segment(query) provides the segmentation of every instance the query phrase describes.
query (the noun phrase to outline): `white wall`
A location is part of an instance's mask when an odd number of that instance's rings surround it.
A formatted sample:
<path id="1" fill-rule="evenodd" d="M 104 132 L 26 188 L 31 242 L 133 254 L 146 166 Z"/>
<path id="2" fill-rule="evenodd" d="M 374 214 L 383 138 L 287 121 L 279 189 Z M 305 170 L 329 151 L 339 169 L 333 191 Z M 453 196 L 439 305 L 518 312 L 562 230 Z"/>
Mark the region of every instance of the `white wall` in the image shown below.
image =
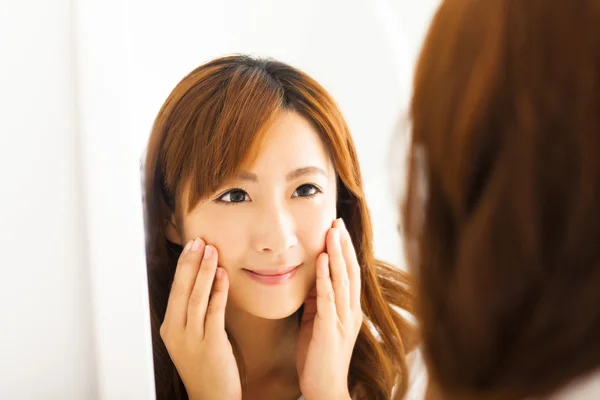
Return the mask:
<path id="1" fill-rule="evenodd" d="M 86 0 L 0 0 L 0 166 L 2 173 L 0 209 L 2 262 L 0 317 L 0 398 L 23 399 L 151 399 L 153 387 L 138 164 L 155 114 L 173 86 L 190 70 L 213 57 L 237 51 L 275 57 L 304 69 L 322 83 L 338 101 L 352 129 L 358 149 L 374 221 L 377 256 L 400 264 L 402 258 L 395 229 L 396 215 L 385 172 L 387 145 L 401 109 L 407 104 L 413 61 L 435 0 L 321 0 L 291 1 L 261 0 L 198 1 Z"/>
<path id="2" fill-rule="evenodd" d="M 94 399 L 97 387 L 90 297 L 89 271 L 86 264 L 87 256 L 81 168 L 78 142 L 73 60 L 73 45 L 71 31 L 71 3 L 67 0 L 0 1 L 0 169 L 3 178 L 0 187 L 0 247 L 2 251 L 0 283 L 0 399 Z"/>
<path id="3" fill-rule="evenodd" d="M 92 312 L 94 316 L 94 331 L 97 353 L 96 360 L 98 395 L 101 399 L 152 399 L 154 395 L 149 311 L 144 252 L 144 238 L 138 146 L 129 124 L 130 104 L 127 78 L 129 50 L 123 0 L 78 0 L 75 4 L 75 13 L 78 91 L 82 164 L 84 175 L 82 184 L 86 197 L 86 213 L 88 228 L 88 265 L 92 287 Z"/>

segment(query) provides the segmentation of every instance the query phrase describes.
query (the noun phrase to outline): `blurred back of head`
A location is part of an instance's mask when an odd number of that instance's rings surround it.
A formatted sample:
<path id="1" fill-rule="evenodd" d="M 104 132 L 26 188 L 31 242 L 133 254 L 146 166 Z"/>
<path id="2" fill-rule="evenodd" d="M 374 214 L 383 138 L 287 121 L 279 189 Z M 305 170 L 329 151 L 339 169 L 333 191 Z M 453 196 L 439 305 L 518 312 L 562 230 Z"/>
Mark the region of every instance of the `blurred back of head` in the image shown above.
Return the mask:
<path id="1" fill-rule="evenodd" d="M 444 0 L 432 23 L 416 71 L 411 109 L 412 141 L 410 149 L 408 190 L 403 212 L 405 241 L 410 264 L 417 280 L 419 317 L 432 381 L 447 398 L 505 399 L 547 395 L 575 379 L 600 367 L 600 65 L 600 0 Z"/>

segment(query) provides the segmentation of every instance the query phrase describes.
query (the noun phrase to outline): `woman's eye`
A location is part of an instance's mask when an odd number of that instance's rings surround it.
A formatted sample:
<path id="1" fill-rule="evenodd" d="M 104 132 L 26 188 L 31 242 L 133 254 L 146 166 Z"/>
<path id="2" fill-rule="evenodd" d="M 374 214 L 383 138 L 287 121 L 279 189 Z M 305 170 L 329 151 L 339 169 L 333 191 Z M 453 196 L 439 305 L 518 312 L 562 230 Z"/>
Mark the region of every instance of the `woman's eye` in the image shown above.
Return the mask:
<path id="1" fill-rule="evenodd" d="M 314 185 L 310 184 L 306 184 L 297 188 L 295 192 L 294 193 L 293 197 L 312 197 L 319 193 L 321 191 Z"/>
<path id="2" fill-rule="evenodd" d="M 218 200 L 219 201 L 226 203 L 241 203 L 250 200 L 249 195 L 244 191 L 239 189 L 235 189 L 228 192 L 219 197 Z"/>

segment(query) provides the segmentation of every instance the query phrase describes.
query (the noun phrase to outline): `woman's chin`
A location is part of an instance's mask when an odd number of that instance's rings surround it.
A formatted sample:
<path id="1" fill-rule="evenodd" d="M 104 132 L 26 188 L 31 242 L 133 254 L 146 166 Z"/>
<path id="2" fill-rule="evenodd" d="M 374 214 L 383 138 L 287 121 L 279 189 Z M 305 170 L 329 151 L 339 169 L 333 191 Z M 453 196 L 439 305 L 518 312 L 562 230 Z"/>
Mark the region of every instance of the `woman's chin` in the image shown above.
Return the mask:
<path id="1" fill-rule="evenodd" d="M 281 300 L 283 299 L 273 299 L 268 302 L 260 302 L 251 300 L 235 304 L 235 307 L 247 313 L 259 318 L 272 320 L 285 319 L 295 314 L 300 309 L 304 302 L 303 298 L 294 300 L 290 299 Z"/>
<path id="2" fill-rule="evenodd" d="M 265 319 L 273 320 L 284 319 L 288 318 L 294 315 L 300 308 L 300 306 L 293 309 L 281 310 L 276 310 L 276 312 L 271 311 L 258 314 L 253 314 L 259 317 Z"/>
<path id="3" fill-rule="evenodd" d="M 308 294 L 310 287 L 314 285 L 314 279 L 296 279 L 285 285 L 264 285 L 243 280 L 239 286 L 237 283 L 230 288 L 229 299 L 231 305 L 240 310 L 257 317 L 271 320 L 284 319 L 294 315 L 302 306 Z"/>

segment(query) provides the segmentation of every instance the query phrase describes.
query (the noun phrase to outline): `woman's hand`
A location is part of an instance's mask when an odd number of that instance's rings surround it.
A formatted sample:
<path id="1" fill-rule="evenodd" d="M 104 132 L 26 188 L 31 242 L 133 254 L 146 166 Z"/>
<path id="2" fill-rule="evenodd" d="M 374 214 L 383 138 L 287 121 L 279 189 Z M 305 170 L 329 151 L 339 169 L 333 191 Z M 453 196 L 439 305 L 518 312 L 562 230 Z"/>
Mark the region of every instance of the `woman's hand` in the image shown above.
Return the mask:
<path id="1" fill-rule="evenodd" d="M 226 270 L 217 267 L 218 254 L 214 246 L 206 245 L 200 238 L 187 243 L 178 262 L 164 320 L 159 331 L 162 338 L 188 393 L 188 397 L 192 400 L 220 399 L 237 400 L 241 399 L 241 387 L 239 373 L 230 342 L 225 331 L 225 310 L 229 286 Z"/>
<path id="2" fill-rule="evenodd" d="M 298 342 L 298 369 L 301 391 L 307 400 L 335 399 L 350 399 L 347 382 L 350 361 L 354 346 L 363 321 L 363 317 L 360 300 L 361 285 L 360 278 L 360 267 L 349 235 L 341 219 L 336 221 L 326 237 L 327 252 L 320 255 L 317 260 L 316 287 L 305 302 Z"/>

